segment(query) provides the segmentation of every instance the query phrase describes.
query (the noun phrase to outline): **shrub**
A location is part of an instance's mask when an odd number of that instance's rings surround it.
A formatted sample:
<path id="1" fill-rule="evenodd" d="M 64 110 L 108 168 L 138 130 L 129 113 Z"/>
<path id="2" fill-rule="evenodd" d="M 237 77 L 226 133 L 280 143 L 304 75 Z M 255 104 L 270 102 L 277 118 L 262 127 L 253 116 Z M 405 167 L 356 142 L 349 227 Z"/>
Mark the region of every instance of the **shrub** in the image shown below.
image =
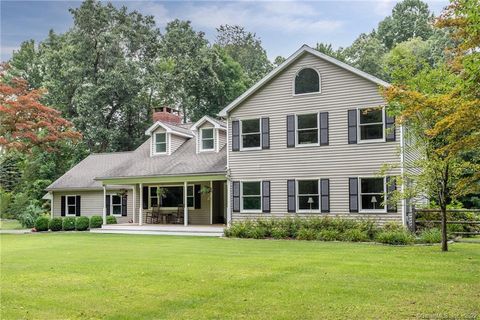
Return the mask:
<path id="1" fill-rule="evenodd" d="M 101 228 L 102 224 L 103 224 L 103 220 L 102 216 L 92 216 L 90 219 L 90 223 L 89 227 L 90 229 L 97 228 Z"/>
<path id="2" fill-rule="evenodd" d="M 396 222 L 388 222 L 384 224 L 382 228 L 383 231 L 403 231 L 405 230 L 403 226 Z"/>
<path id="3" fill-rule="evenodd" d="M 70 231 L 75 230 L 75 217 L 67 217 L 63 219 L 63 224 L 62 226 L 64 231 Z"/>
<path id="4" fill-rule="evenodd" d="M 366 242 L 371 240 L 366 232 L 359 229 L 350 229 L 345 231 L 342 235 L 342 239 L 346 241 L 359 242 Z"/>
<path id="5" fill-rule="evenodd" d="M 63 224 L 62 218 L 58 217 L 55 217 L 51 219 L 48 226 L 51 231 L 61 231 L 62 229 L 62 222 Z"/>
<path id="6" fill-rule="evenodd" d="M 275 239 L 284 239 L 289 237 L 289 233 L 288 230 L 287 230 L 281 226 L 276 226 L 272 228 L 271 232 L 271 236 Z"/>
<path id="7" fill-rule="evenodd" d="M 315 240 L 316 238 L 316 231 L 312 229 L 302 228 L 298 231 L 297 235 L 297 239 L 300 240 Z"/>
<path id="8" fill-rule="evenodd" d="M 238 222 L 233 224 L 225 231 L 225 235 L 228 237 L 247 238 L 249 233 L 248 229 L 250 228 L 250 224 L 247 220 L 246 222 Z"/>
<path id="9" fill-rule="evenodd" d="M 75 229 L 78 231 L 84 231 L 88 229 L 90 222 L 89 218 L 85 216 L 80 216 L 82 217 L 77 217 L 75 221 Z"/>
<path id="10" fill-rule="evenodd" d="M 48 231 L 49 227 L 49 223 L 50 219 L 48 217 L 44 217 L 44 216 L 42 217 L 38 217 L 35 222 L 35 227 L 36 231 Z"/>
<path id="11" fill-rule="evenodd" d="M 362 221 L 358 223 L 358 228 L 366 233 L 369 239 L 374 239 L 376 235 L 379 231 L 379 229 L 375 221 L 371 220 L 362 220 Z"/>
<path id="12" fill-rule="evenodd" d="M 256 225 L 250 228 L 247 233 L 247 237 L 250 238 L 259 239 L 263 239 L 266 237 L 267 231 L 265 227 Z"/>
<path id="13" fill-rule="evenodd" d="M 112 216 L 107 216 L 106 219 L 107 224 L 117 224 L 117 220 L 116 217 Z"/>
<path id="14" fill-rule="evenodd" d="M 317 231 L 316 238 L 317 240 L 326 241 L 332 241 L 339 240 L 341 239 L 340 234 L 341 233 L 336 230 L 322 230 L 318 232 Z"/>
<path id="15" fill-rule="evenodd" d="M 440 230 L 435 228 L 433 229 L 431 229 L 425 230 L 420 233 L 419 240 L 422 243 L 440 243 L 442 239 L 442 235 Z"/>
<path id="16" fill-rule="evenodd" d="M 412 234 L 403 228 L 402 230 L 385 230 L 378 233 L 376 237 L 376 241 L 381 243 L 395 245 L 404 245 L 411 244 L 414 242 L 414 238 Z"/>

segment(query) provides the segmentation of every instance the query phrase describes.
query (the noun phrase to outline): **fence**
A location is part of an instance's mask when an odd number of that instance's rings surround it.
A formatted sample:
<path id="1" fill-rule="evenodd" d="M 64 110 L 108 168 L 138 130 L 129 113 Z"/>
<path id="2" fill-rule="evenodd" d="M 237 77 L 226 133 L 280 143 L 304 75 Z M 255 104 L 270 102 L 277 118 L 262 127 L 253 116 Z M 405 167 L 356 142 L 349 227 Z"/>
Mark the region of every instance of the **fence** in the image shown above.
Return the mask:
<path id="1" fill-rule="evenodd" d="M 474 230 L 464 231 L 449 231 L 449 233 L 459 235 L 480 235 L 480 209 L 447 209 L 447 225 L 452 225 L 473 226 Z M 412 205 L 412 209 L 407 218 L 408 226 L 412 232 L 416 232 L 419 227 L 424 227 L 430 225 L 441 225 L 441 209 L 418 209 L 413 206 Z M 462 215 L 462 213 L 471 213 L 475 216 L 473 220 L 459 220 L 455 219 L 455 215 L 456 216 Z M 437 214 L 438 219 L 426 218 L 424 217 L 429 216 L 433 214 Z M 453 214 L 454 220 L 450 219 Z"/>

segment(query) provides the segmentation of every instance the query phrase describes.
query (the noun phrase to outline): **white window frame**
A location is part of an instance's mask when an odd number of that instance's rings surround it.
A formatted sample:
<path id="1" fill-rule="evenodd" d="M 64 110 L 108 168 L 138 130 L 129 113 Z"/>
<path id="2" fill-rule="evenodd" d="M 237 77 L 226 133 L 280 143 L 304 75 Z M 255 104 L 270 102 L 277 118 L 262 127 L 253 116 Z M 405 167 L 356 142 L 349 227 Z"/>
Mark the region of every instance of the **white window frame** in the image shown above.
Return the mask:
<path id="1" fill-rule="evenodd" d="M 292 96 L 296 97 L 299 96 L 304 96 L 320 94 L 322 93 L 322 80 L 320 72 L 315 68 L 313 67 L 305 66 L 307 67 L 302 67 L 299 69 L 298 69 L 293 78 L 292 85 Z M 316 71 L 319 77 L 319 91 L 314 92 L 302 93 L 296 94 L 295 91 L 295 83 L 297 75 L 304 69 L 312 69 Z"/>
<path id="2" fill-rule="evenodd" d="M 246 119 L 241 119 L 239 120 L 240 124 L 240 135 L 239 133 L 240 141 L 240 150 L 261 150 L 262 148 L 262 133 L 261 122 L 261 118 L 248 118 Z M 244 134 L 243 131 L 243 121 L 249 121 L 251 120 L 257 120 L 259 124 L 259 130 L 258 132 L 260 144 L 258 147 L 243 147 L 243 136 L 246 135 L 251 135 L 256 134 L 258 133 L 250 133 Z"/>
<path id="3" fill-rule="evenodd" d="M 263 203 L 263 198 L 262 189 L 263 181 L 261 180 L 244 180 L 240 181 L 240 211 L 243 213 L 262 213 Z M 260 208 L 258 209 L 244 209 L 243 198 L 244 198 L 243 191 L 243 184 L 246 183 L 253 183 L 251 182 L 255 182 L 260 184 L 260 195 L 259 193 L 260 199 Z M 249 195 L 246 197 L 257 197 L 257 195 Z"/>
<path id="4" fill-rule="evenodd" d="M 381 106 L 377 107 L 367 107 L 357 108 L 357 134 L 358 140 L 357 138 L 358 143 L 368 143 L 385 142 L 386 136 L 385 132 L 386 128 L 386 123 L 384 106 Z M 360 115 L 362 111 L 362 110 L 369 109 L 377 109 L 375 108 L 381 109 L 382 117 L 382 138 L 380 139 L 361 139 L 361 126 L 366 126 L 371 125 L 378 124 L 380 123 L 373 123 L 360 125 Z"/>
<path id="5" fill-rule="evenodd" d="M 384 203 L 384 208 L 382 209 L 363 209 L 362 206 L 362 195 L 376 195 L 379 193 L 362 193 L 361 186 L 361 180 L 364 179 L 383 179 L 384 193 L 384 200 L 386 203 L 387 199 L 387 194 L 386 177 L 384 176 L 378 177 L 380 176 L 361 176 L 363 177 L 358 177 L 358 199 L 359 213 L 387 213 L 387 205 L 388 204 Z"/>
<path id="6" fill-rule="evenodd" d="M 320 124 L 319 113 L 314 113 L 311 112 L 307 113 L 300 113 L 295 115 L 295 147 L 306 147 L 319 146 L 320 144 Z M 316 114 L 317 118 L 317 143 L 301 144 L 299 143 L 298 126 L 298 116 L 307 115 L 314 115 L 312 114 Z M 308 129 L 299 129 L 302 130 L 311 130 L 314 128 L 310 128 Z"/>
<path id="7" fill-rule="evenodd" d="M 123 201 L 122 196 L 119 195 L 115 193 L 110 193 L 110 215 L 115 216 L 117 217 L 122 216 L 123 212 L 123 208 L 122 201 Z M 120 199 L 120 205 L 119 205 L 121 209 L 120 210 L 120 214 L 114 214 L 113 205 L 114 207 L 113 200 L 113 196 L 118 196 Z M 118 206 L 118 204 L 115 204 L 115 206 Z"/>
<path id="8" fill-rule="evenodd" d="M 66 195 L 65 198 L 65 216 L 76 216 L 77 213 L 76 210 L 77 205 L 76 200 L 77 195 Z M 74 200 L 74 205 L 69 205 L 68 203 L 68 199 L 69 197 L 73 197 L 75 201 Z M 74 214 L 69 214 L 68 206 L 73 206 L 75 210 L 74 209 Z"/>
<path id="9" fill-rule="evenodd" d="M 153 154 L 156 155 L 161 155 L 168 154 L 169 145 L 168 144 L 168 138 L 169 140 L 168 133 L 166 132 L 154 132 L 154 141 Z M 164 134 L 165 136 L 165 152 L 157 152 L 157 144 L 163 144 L 163 142 L 158 142 L 157 139 L 157 135 L 160 134 Z"/>
<path id="10" fill-rule="evenodd" d="M 151 193 L 151 188 L 155 188 L 153 187 L 159 188 L 178 187 L 182 187 L 183 190 L 184 185 L 182 184 L 174 184 L 172 185 L 149 185 L 148 188 L 148 209 L 152 209 L 151 200 L 152 197 L 150 191 Z M 193 210 L 195 207 L 195 188 L 194 184 L 188 184 L 187 187 L 187 198 L 193 198 L 193 206 L 187 208 Z M 177 207 L 160 207 L 161 210 L 172 210 L 177 209 Z M 188 188 L 189 188 L 192 187 L 193 193 L 192 197 L 188 195 Z M 155 199 L 158 196 L 154 196 Z M 157 200 L 157 203 L 159 203 L 159 200 Z M 197 195 L 200 196 L 202 195 Z"/>
<path id="11" fill-rule="evenodd" d="M 213 151 L 215 150 L 216 142 L 216 131 L 214 127 L 208 127 L 206 128 L 201 128 L 200 131 L 200 151 Z M 205 149 L 203 146 L 203 141 L 206 140 L 211 140 L 213 141 L 213 145 L 212 148 L 208 149 Z M 212 130 L 212 138 L 204 138 L 203 135 L 204 130 Z"/>
<path id="12" fill-rule="evenodd" d="M 320 213 L 321 211 L 321 189 L 320 178 L 312 177 L 313 178 L 308 178 L 296 179 L 295 191 L 296 211 L 296 212 L 301 213 Z M 300 209 L 299 206 L 299 195 L 300 197 L 299 188 L 299 182 L 302 181 L 313 181 L 311 180 L 317 181 L 318 189 L 318 202 L 319 208 L 310 210 L 311 209 Z M 303 196 L 316 196 L 313 194 L 300 194 Z"/>

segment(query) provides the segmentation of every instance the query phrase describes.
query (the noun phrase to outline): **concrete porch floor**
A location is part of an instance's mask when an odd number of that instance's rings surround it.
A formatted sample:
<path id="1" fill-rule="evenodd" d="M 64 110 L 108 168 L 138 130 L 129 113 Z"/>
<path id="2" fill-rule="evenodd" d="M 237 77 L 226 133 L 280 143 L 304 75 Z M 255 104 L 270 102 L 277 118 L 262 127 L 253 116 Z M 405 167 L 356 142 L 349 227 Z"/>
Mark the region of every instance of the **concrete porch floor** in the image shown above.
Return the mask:
<path id="1" fill-rule="evenodd" d="M 167 224 L 145 224 L 141 226 L 133 223 L 127 223 L 125 224 L 115 224 L 105 225 L 100 229 L 93 229 L 89 232 L 98 233 L 108 233 L 131 234 L 163 235 L 192 236 L 206 236 L 219 237 L 223 236 L 225 226 L 223 224 L 207 225 L 191 225 L 187 226 Z"/>

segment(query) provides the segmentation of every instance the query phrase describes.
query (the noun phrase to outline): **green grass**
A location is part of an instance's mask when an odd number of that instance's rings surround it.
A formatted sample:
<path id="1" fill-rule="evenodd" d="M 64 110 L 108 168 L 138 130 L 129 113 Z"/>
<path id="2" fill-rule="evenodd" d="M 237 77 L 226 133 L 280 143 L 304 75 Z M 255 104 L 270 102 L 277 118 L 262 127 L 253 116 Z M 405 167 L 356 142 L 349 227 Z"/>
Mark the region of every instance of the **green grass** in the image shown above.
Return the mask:
<path id="1" fill-rule="evenodd" d="M 216 238 L 113 235 L 82 233 L 1 235 L 1 319 L 35 318 L 40 319 L 96 318 L 117 319 L 351 319 L 456 318 L 480 314 L 480 245 L 461 243 L 451 244 L 449 253 L 441 253 L 438 246 L 421 246 L 395 247 L 371 244 L 291 241 L 220 239 Z"/>
<path id="2" fill-rule="evenodd" d="M 10 230 L 27 229 L 23 227 L 22 227 L 20 223 L 16 220 L 0 220 L 0 230 Z"/>

